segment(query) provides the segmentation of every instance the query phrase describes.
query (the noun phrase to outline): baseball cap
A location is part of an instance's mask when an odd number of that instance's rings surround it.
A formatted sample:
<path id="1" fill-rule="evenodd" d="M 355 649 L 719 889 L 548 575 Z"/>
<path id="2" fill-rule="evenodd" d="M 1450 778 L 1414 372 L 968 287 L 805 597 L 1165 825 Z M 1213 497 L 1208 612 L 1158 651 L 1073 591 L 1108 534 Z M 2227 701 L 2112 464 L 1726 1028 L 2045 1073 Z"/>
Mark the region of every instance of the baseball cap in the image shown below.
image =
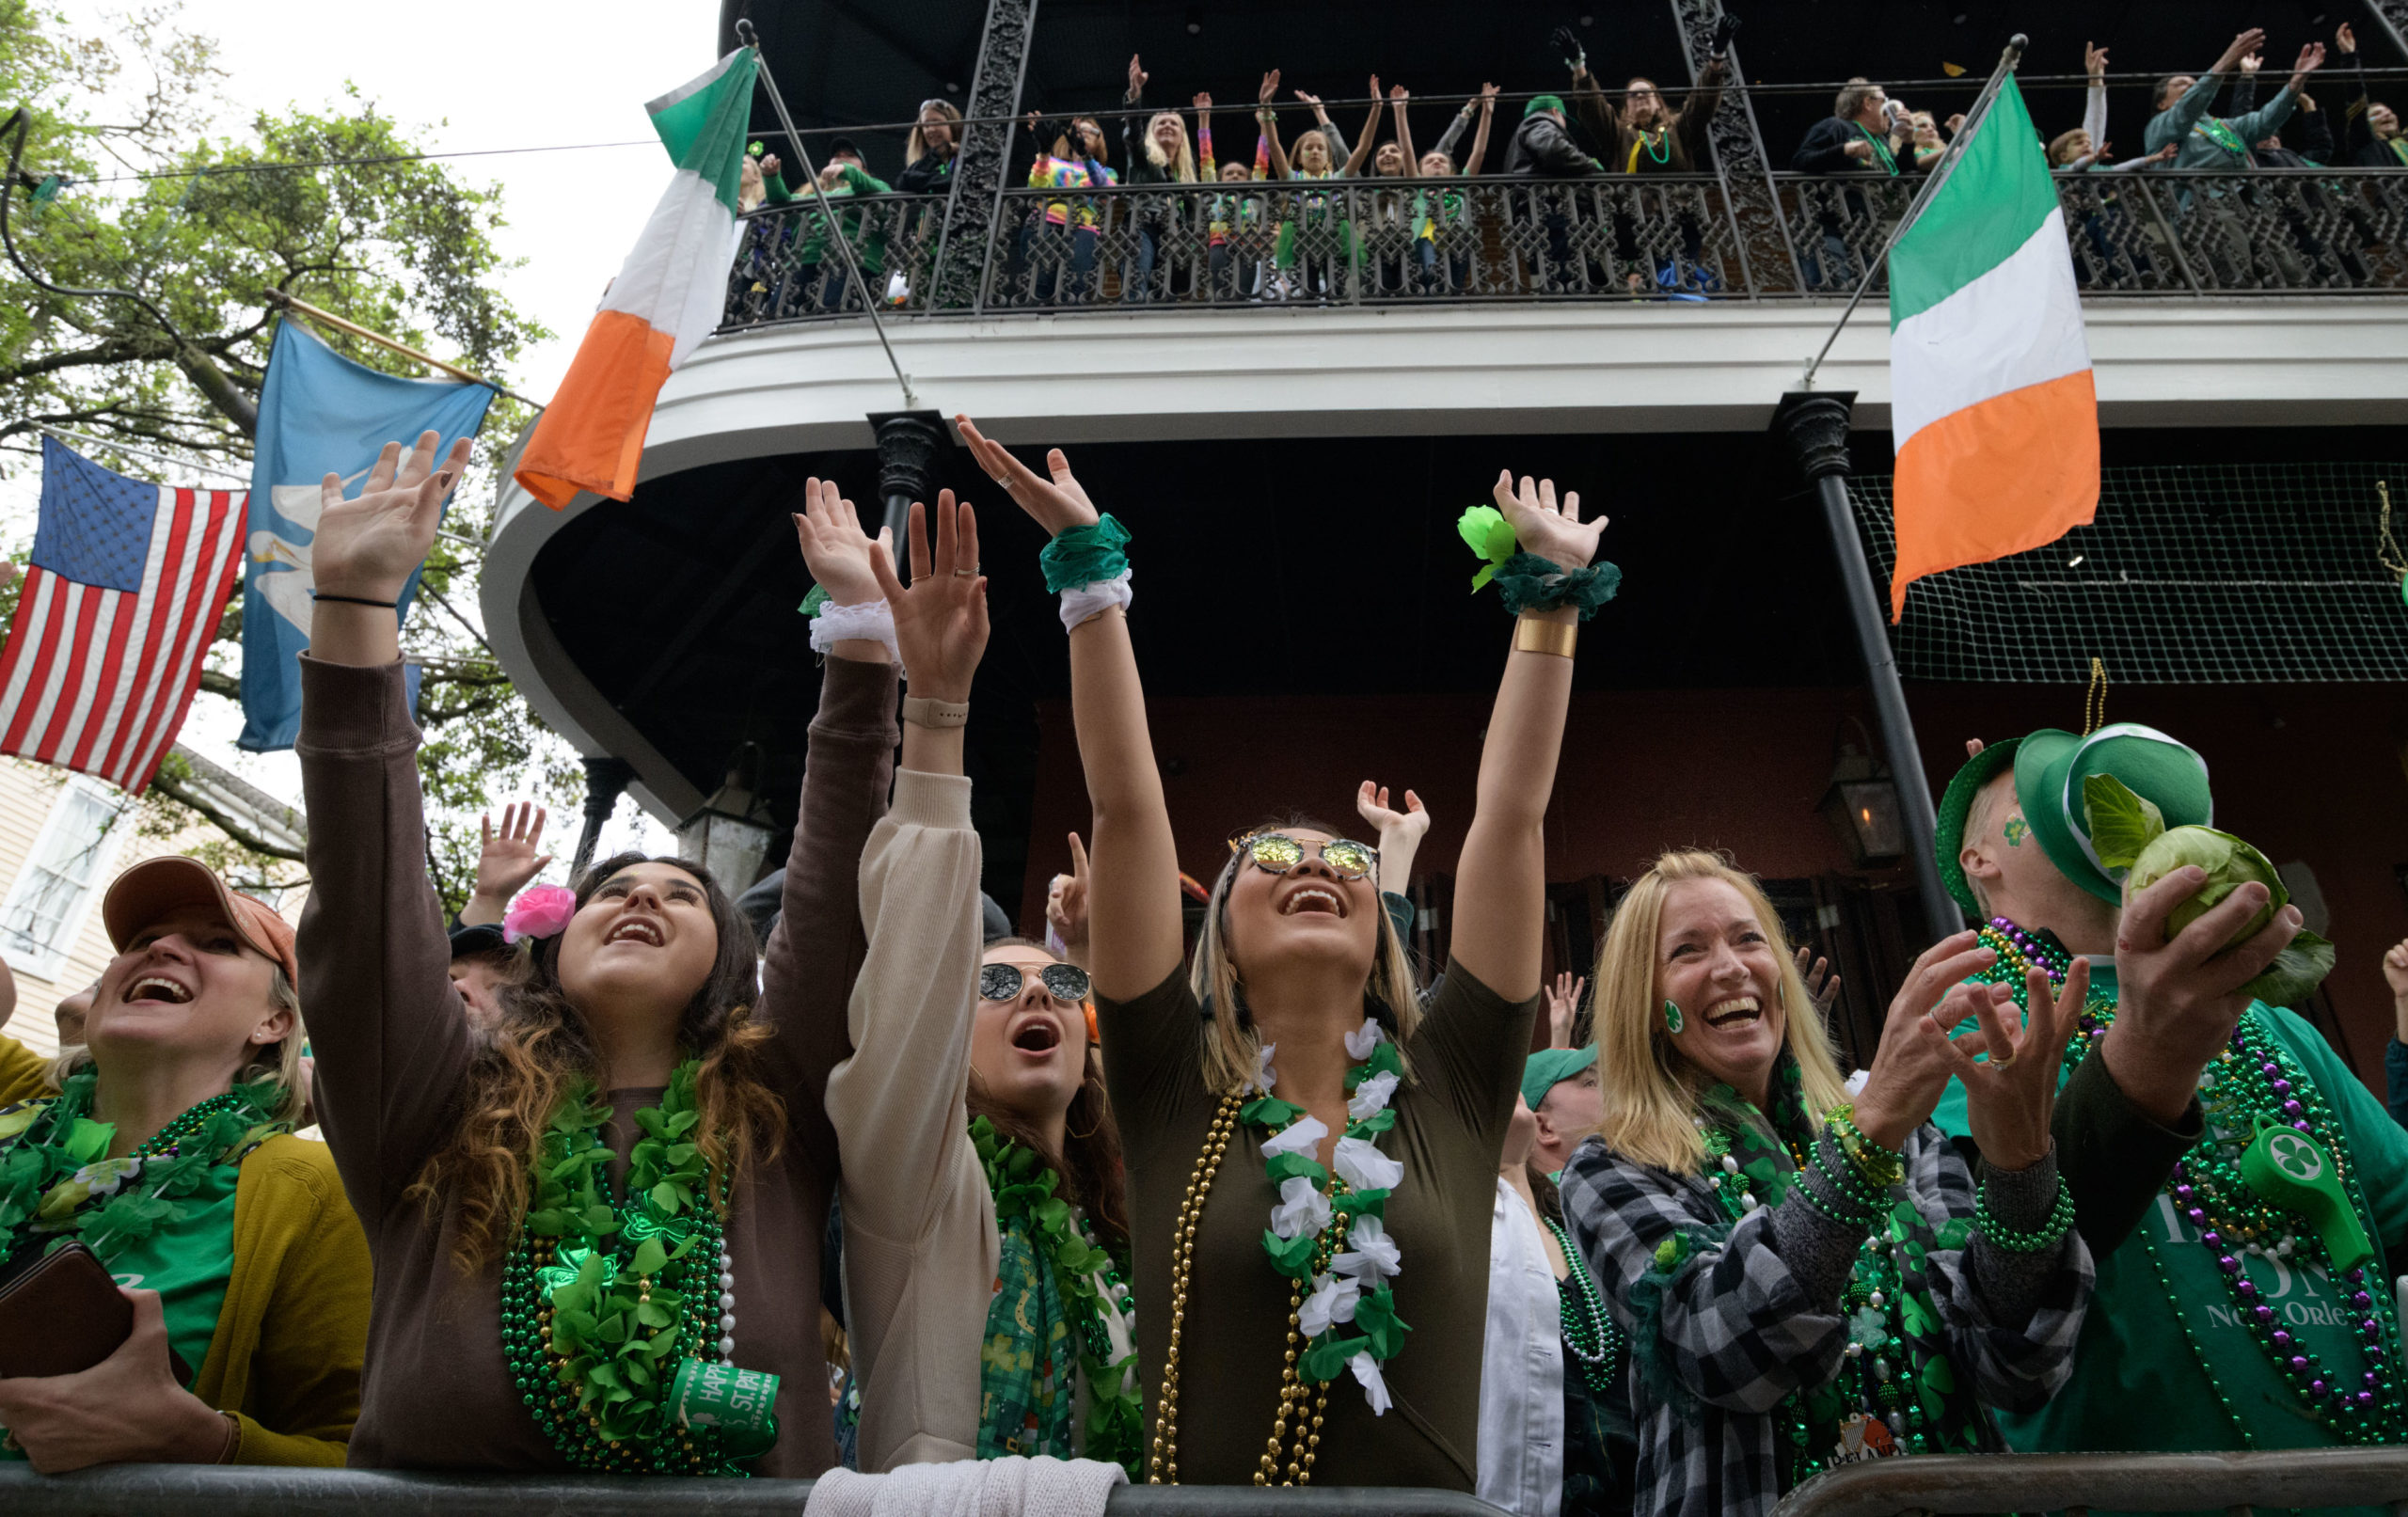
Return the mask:
<path id="1" fill-rule="evenodd" d="M 1574 1077 L 1595 1063 L 1597 1051 L 1594 1044 L 1579 1048 L 1542 1050 L 1528 1056 L 1520 1087 L 1526 1103 L 1534 1112 L 1556 1083 Z"/>
<path id="2" fill-rule="evenodd" d="M 263 903 L 230 889 L 216 873 L 196 860 L 185 856 L 165 856 L 139 862 L 119 875 L 110 887 L 103 902 L 103 919 L 113 948 L 121 953 L 138 932 L 182 908 L 197 906 L 207 909 L 230 926 L 246 944 L 277 963 L 297 989 L 299 975 L 293 927 Z"/>

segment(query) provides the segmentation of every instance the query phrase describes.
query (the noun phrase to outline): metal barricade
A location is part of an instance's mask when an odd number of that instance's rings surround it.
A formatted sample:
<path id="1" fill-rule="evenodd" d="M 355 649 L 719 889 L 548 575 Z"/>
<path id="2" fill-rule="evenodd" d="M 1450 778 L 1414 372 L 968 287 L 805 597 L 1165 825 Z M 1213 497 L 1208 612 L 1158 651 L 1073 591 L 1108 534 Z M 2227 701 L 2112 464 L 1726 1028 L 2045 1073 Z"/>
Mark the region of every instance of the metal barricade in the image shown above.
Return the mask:
<path id="1" fill-rule="evenodd" d="M 2408 1517 L 2408 1446 L 2225 1453 L 1926 1456 L 1869 1461 L 1826 1471 L 1781 1500 L 1773 1517 L 1898 1517 L 1902 1514 L 1980 1514 L 2060 1510 L 2080 1517 L 2093 1509 L 2140 1512 L 2210 1509 L 2239 1514 L 2321 1508 L 2387 1508 L 2399 1517 Z"/>
<path id="2" fill-rule="evenodd" d="M 486 1476 L 353 1470 L 157 1464 L 110 1466 L 62 1477 L 42 1477 L 19 1464 L 0 1464 L 0 1510 L 11 1517 L 801 1517 L 813 1484 L 810 1480 Z M 1352 1488 L 1270 1490 L 1241 1486 L 1124 1486 L 1114 1489 L 1105 1506 L 1110 1517 L 1500 1517 L 1495 1509 L 1461 1493 L 1430 1490 Z"/>

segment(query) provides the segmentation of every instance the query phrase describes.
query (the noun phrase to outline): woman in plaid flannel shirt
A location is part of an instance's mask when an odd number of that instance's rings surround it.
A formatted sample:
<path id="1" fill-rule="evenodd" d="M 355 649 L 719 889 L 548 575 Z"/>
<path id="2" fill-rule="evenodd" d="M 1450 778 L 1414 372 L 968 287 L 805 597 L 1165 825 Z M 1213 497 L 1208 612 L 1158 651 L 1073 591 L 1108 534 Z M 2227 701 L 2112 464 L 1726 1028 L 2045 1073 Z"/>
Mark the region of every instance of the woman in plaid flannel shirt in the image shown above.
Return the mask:
<path id="1" fill-rule="evenodd" d="M 1593 984 L 1607 1119 L 1566 1165 L 1561 1194 L 1572 1229 L 1629 1339 L 1638 1510 L 1718 1517 L 1766 1511 L 1792 1486 L 1829 1465 L 1888 1453 L 1999 1450 L 1987 1407 L 2036 1407 L 2065 1381 L 2092 1286 L 2091 1263 L 2058 1177 L 2050 1124 L 2065 1033 L 2083 988 L 2068 984 L 2062 1013 L 2044 984 L 2032 988 L 2030 1022 L 2020 1037 L 1998 1014 L 2006 988 L 1962 984 L 1992 957 L 1964 932 L 1925 953 L 1892 1007 L 1878 1054 L 1851 1109 L 1828 1036 L 1789 954 L 1778 916 L 1751 878 L 1710 854 L 1667 853 L 1630 892 L 1610 928 Z M 1980 1177 L 1926 1119 L 1953 1074 L 1968 1084 Z M 1970 1015 L 1982 1029 L 1953 1044 L 1941 1030 Z"/>

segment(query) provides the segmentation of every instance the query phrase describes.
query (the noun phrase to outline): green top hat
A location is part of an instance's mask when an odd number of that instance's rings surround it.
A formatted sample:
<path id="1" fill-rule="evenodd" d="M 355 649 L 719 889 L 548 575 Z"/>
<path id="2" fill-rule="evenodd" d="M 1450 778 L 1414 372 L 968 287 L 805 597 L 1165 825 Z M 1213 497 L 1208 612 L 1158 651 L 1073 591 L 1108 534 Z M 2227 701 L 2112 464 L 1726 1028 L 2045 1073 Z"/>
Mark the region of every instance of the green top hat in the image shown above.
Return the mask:
<path id="1" fill-rule="evenodd" d="M 1582 1048 L 1544 1050 L 1528 1055 L 1521 1085 L 1524 1100 L 1534 1112 L 1554 1085 L 1579 1073 L 1595 1063 L 1598 1051 L 1593 1043 Z"/>
<path id="2" fill-rule="evenodd" d="M 2160 809 L 2166 827 L 2212 826 L 2212 798 L 2206 764 L 2198 753 L 2161 731 L 2134 723 L 2115 723 L 2083 736 L 2052 728 L 1990 746 L 1968 761 L 1952 780 L 1939 807 L 1936 841 L 1940 872 L 1949 892 L 1969 913 L 1979 909 L 1958 860 L 1967 814 L 1975 794 L 2011 762 L 2018 804 L 2034 839 L 2062 874 L 2103 900 L 2120 904 L 2123 870 L 2110 870 L 2099 862 L 2090 840 L 2082 782 L 2091 774 L 2112 775 Z"/>

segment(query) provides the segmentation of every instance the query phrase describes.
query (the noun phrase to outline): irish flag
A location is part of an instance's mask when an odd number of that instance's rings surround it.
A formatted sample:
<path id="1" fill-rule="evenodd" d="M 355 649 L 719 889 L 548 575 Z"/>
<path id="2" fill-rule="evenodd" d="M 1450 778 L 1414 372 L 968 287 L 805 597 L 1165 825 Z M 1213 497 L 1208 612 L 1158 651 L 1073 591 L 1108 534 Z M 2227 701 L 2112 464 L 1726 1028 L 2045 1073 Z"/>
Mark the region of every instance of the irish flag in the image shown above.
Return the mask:
<path id="1" fill-rule="evenodd" d="M 584 489 L 619 501 L 629 498 L 657 396 L 669 375 L 719 324 L 725 295 L 737 207 L 737 186 L 758 59 L 749 47 L 730 54 L 701 77 L 646 104 L 654 125 L 677 166 L 673 177 L 606 295 L 554 400 L 540 419 L 515 470 L 516 480 L 544 504 L 561 510 Z"/>
<path id="2" fill-rule="evenodd" d="M 2096 393 L 2063 217 L 2040 144 L 2012 75 L 1976 123 L 1956 165 L 1890 254 L 1892 423 L 1896 449 L 1893 488 L 1896 550 L 1892 595 L 1893 621 L 1900 617 L 1909 583 L 1923 576 L 2040 546 L 2092 519 L 2101 482 Z"/>

